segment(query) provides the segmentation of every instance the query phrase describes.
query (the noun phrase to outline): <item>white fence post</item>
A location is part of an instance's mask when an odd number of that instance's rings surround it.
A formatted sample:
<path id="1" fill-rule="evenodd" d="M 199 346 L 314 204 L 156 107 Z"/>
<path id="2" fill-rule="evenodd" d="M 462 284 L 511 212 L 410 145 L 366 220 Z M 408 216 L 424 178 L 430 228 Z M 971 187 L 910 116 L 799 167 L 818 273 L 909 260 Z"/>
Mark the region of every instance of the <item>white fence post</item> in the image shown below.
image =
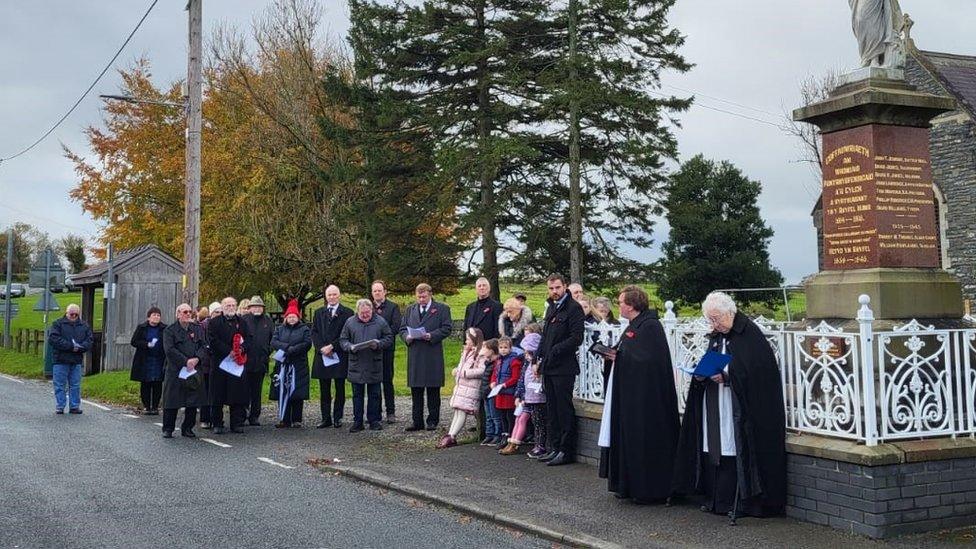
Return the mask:
<path id="1" fill-rule="evenodd" d="M 672 360 L 672 364 L 677 364 L 676 357 L 677 347 L 676 334 L 677 316 L 674 311 L 674 302 L 669 300 L 665 302 L 665 313 L 662 321 Z"/>
<path id="2" fill-rule="evenodd" d="M 861 306 L 858 311 L 857 318 L 860 329 L 861 360 L 863 416 L 865 424 L 864 434 L 867 447 L 878 445 L 876 410 L 876 393 L 875 389 L 873 353 L 874 349 L 873 340 L 874 336 L 872 325 L 874 318 L 873 311 L 869 308 L 870 298 L 867 294 L 861 294 L 858 300 Z"/>

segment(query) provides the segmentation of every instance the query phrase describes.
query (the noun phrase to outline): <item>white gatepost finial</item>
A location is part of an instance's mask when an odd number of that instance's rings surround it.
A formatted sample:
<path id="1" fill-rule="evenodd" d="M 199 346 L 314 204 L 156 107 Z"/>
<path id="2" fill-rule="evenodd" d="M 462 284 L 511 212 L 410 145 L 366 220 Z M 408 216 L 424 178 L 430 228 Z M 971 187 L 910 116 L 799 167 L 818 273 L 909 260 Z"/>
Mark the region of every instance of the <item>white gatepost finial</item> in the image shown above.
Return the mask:
<path id="1" fill-rule="evenodd" d="M 674 308 L 674 302 L 669 300 L 664 303 L 666 311 L 664 317 L 665 320 L 669 320 L 671 321 L 676 320 L 676 315 L 673 310 Z"/>
<path id="2" fill-rule="evenodd" d="M 857 314 L 857 321 L 874 321 L 874 315 L 869 306 L 871 300 L 869 295 L 865 294 L 861 294 L 858 299 L 861 306 L 860 307 Z"/>

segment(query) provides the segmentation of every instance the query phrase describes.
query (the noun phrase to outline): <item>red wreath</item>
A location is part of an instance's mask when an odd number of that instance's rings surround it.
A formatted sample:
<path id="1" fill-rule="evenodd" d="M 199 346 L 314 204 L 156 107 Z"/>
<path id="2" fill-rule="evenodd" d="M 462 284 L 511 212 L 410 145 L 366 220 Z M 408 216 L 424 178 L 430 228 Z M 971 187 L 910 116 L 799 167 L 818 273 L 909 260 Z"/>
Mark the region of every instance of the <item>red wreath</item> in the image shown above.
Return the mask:
<path id="1" fill-rule="evenodd" d="M 240 365 L 244 365 L 247 360 L 246 353 L 242 350 L 243 336 L 239 333 L 235 333 L 233 337 L 232 356 L 236 364 Z"/>

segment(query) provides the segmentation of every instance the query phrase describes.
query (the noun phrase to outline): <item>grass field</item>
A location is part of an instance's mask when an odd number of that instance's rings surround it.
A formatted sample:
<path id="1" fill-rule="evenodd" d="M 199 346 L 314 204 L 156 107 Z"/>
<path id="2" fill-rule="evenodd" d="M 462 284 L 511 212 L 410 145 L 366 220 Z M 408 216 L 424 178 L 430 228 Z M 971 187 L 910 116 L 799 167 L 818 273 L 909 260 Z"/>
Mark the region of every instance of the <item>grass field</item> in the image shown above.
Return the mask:
<path id="1" fill-rule="evenodd" d="M 11 330 L 26 329 L 43 329 L 43 312 L 32 310 L 40 299 L 41 295 L 30 295 L 19 298 L 15 298 L 11 301 L 19 306 L 19 313 L 11 321 Z M 64 314 L 65 308 L 72 303 L 81 305 L 81 292 L 69 292 L 67 293 L 53 294 L 61 310 L 48 313 L 48 320 L 49 324 Z M 99 328 L 102 324 L 102 292 L 99 288 L 95 294 L 95 326 Z"/>

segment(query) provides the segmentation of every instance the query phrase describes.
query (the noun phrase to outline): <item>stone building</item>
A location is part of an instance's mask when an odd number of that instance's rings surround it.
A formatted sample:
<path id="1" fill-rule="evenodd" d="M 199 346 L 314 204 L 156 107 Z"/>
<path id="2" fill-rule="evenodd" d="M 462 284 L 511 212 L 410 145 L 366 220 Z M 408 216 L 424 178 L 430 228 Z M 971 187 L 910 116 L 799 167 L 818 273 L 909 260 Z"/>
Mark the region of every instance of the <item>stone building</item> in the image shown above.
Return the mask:
<path id="1" fill-rule="evenodd" d="M 942 266 L 960 280 L 965 298 L 976 301 L 976 56 L 960 55 L 919 50 L 910 38 L 907 42 L 908 57 L 905 69 L 906 80 L 922 92 L 950 97 L 955 99 L 958 109 L 933 118 L 930 142 L 934 185 L 936 217 L 939 221 Z M 822 264 L 822 205 L 819 199 L 812 213 L 818 237 L 818 255 Z"/>

